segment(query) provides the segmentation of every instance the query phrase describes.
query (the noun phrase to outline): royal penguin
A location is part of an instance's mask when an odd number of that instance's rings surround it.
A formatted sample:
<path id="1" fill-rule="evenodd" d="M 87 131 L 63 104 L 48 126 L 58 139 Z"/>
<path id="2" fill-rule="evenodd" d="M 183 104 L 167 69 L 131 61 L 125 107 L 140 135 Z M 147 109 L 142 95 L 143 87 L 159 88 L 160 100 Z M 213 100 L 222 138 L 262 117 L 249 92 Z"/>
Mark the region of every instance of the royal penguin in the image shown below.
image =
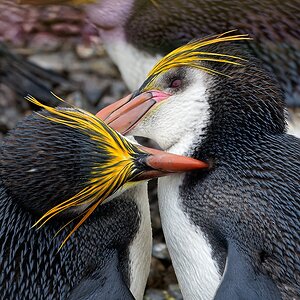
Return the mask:
<path id="1" fill-rule="evenodd" d="M 161 148 L 169 152 L 188 156 L 208 162 L 209 168 L 158 180 L 158 199 L 163 230 L 184 299 L 300 299 L 300 176 L 300 139 L 286 133 L 284 96 L 277 81 L 260 60 L 253 56 L 242 42 L 247 36 L 228 33 L 193 41 L 173 51 L 156 64 L 134 96 L 113 104 L 97 114 L 112 127 L 124 133 L 147 137 L 157 142 Z"/>
<path id="2" fill-rule="evenodd" d="M 4 139 L 0 146 L 0 271 L 0 291 L 2 299 L 142 299 L 150 267 L 152 236 L 146 183 L 137 184 L 139 180 L 143 182 L 149 178 L 201 167 L 205 164 L 190 158 L 171 155 L 162 151 L 141 147 L 127 140 L 90 113 L 73 107 L 65 108 L 55 108 L 44 105 L 32 97 L 28 97 L 30 101 L 45 109 L 22 120 Z"/>
<path id="3" fill-rule="evenodd" d="M 298 0 L 277 1 L 271 0 L 260 1 L 256 0 L 226 0 L 220 1 L 198 0 L 181 1 L 176 0 L 61 0 L 19 0 L 20 3 L 47 5 L 45 4 L 86 4 L 86 12 L 88 20 L 98 28 L 101 39 L 109 55 L 118 67 L 127 86 L 133 91 L 140 86 L 147 74 L 157 61 L 169 52 L 193 39 L 236 29 L 241 33 L 249 34 L 256 39 L 246 44 L 250 51 L 261 60 L 264 66 L 276 75 L 284 94 L 284 98 L 291 112 L 289 123 L 290 132 L 300 137 L 300 67 L 299 61 L 300 17 L 300 9 Z"/>

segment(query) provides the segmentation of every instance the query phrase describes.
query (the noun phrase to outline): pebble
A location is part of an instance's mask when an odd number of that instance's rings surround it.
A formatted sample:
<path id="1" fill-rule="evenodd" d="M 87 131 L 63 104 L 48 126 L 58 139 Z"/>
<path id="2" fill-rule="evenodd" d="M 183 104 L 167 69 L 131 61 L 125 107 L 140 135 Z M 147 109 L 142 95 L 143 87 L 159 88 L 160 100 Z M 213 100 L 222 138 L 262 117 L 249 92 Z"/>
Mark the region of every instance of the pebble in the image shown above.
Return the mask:
<path id="1" fill-rule="evenodd" d="M 109 94 L 108 93 L 112 84 L 111 80 L 107 79 L 102 79 L 95 75 L 86 78 L 83 84 L 83 90 L 84 94 L 88 100 L 92 105 L 97 106 L 105 94 Z"/>
<path id="2" fill-rule="evenodd" d="M 90 58 L 95 55 L 96 51 L 95 48 L 90 45 L 84 44 L 80 44 L 76 45 L 76 54 L 77 54 L 79 58 L 84 59 Z"/>
<path id="3" fill-rule="evenodd" d="M 68 103 L 72 105 L 80 108 L 88 110 L 87 109 L 86 99 L 85 101 L 84 98 L 83 94 L 79 91 L 74 91 L 74 92 L 66 96 L 66 98 L 64 100 Z"/>
<path id="4" fill-rule="evenodd" d="M 144 300 L 172 300 L 169 298 L 167 298 L 167 293 L 168 292 L 157 289 L 154 289 L 150 288 L 152 289 L 147 289 L 147 290 L 144 296 Z"/>
<path id="5" fill-rule="evenodd" d="M 152 251 L 152 255 L 157 258 L 163 260 L 171 261 L 171 260 L 167 247 L 165 243 L 155 243 L 155 240 L 153 246 Z"/>
<path id="6" fill-rule="evenodd" d="M 88 61 L 86 65 L 86 69 L 96 73 L 101 76 L 106 76 L 115 78 L 119 78 L 120 76 L 120 74 L 118 70 L 111 60 L 107 57 L 106 57 L 102 59 L 95 58 L 91 60 Z"/>
<path id="7" fill-rule="evenodd" d="M 166 269 L 163 263 L 158 259 L 154 257 L 152 257 L 151 262 L 151 267 L 148 279 L 148 286 L 152 287 L 153 288 L 162 288 L 167 287 L 164 283 L 164 277 L 166 270 Z"/>
<path id="8" fill-rule="evenodd" d="M 62 72 L 65 68 L 64 69 L 65 59 L 65 55 L 61 54 L 51 53 L 49 54 L 35 54 L 29 57 L 29 61 L 45 69 L 54 71 L 58 72 Z"/>
<path id="9" fill-rule="evenodd" d="M 168 288 L 168 292 L 170 296 L 177 300 L 183 300 L 183 297 L 178 284 L 170 284 Z"/>
<path id="10" fill-rule="evenodd" d="M 40 52 L 44 51 L 45 52 L 49 52 L 53 51 L 58 50 L 61 45 L 62 41 L 61 38 L 58 37 L 52 34 L 50 34 L 46 32 L 42 32 L 35 35 L 34 36 L 32 40 L 30 40 L 29 45 L 29 47 L 34 48 L 35 48 L 35 51 Z"/>

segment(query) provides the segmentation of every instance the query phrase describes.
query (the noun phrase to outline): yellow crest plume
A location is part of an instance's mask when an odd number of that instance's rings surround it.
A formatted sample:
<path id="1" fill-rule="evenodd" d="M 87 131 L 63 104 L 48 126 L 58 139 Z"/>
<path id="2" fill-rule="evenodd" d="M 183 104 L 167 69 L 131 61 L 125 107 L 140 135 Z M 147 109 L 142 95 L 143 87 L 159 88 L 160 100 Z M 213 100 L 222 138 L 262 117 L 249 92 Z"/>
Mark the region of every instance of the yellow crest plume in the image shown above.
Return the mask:
<path id="1" fill-rule="evenodd" d="M 174 50 L 162 58 L 153 68 L 149 73 L 145 82 L 143 86 L 143 90 L 148 90 L 152 88 L 155 80 L 160 74 L 164 73 L 173 68 L 183 66 L 187 66 L 200 69 L 210 74 L 215 74 L 228 76 L 215 70 L 202 66 L 199 62 L 204 61 L 208 61 L 224 63 L 241 66 L 244 59 L 239 57 L 226 54 L 201 51 L 201 48 L 208 45 L 232 41 L 246 40 L 250 39 L 247 34 L 231 35 L 226 35 L 233 32 L 235 30 L 232 30 L 219 35 L 215 35 L 207 38 L 193 41 Z"/>
<path id="2" fill-rule="evenodd" d="M 97 206 L 121 187 L 127 181 L 134 178 L 134 167 L 133 158 L 136 154 L 145 153 L 139 149 L 124 138 L 98 118 L 92 114 L 78 108 L 67 109 L 55 108 L 43 104 L 31 96 L 26 96 L 27 100 L 47 110 L 50 114 L 46 115 L 38 114 L 42 117 L 47 119 L 52 122 L 58 123 L 78 130 L 88 136 L 92 140 L 96 142 L 101 153 L 103 153 L 103 160 L 92 167 L 90 179 L 82 190 L 69 199 L 57 205 L 44 214 L 33 226 L 37 226 L 41 227 L 53 217 L 69 208 L 75 208 L 85 204 L 89 207 L 84 211 L 82 218 L 72 231 L 68 235 L 63 242 L 60 248 L 64 245 L 67 240 L 90 215 L 95 210 Z M 63 100 L 56 96 L 59 100 Z"/>

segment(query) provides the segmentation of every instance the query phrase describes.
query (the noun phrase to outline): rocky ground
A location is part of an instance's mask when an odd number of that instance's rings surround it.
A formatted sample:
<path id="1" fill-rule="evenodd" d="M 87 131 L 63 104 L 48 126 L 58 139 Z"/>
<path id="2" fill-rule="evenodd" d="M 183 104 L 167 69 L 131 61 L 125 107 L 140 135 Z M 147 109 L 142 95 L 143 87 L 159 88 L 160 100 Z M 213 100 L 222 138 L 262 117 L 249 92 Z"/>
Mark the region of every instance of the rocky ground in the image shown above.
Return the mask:
<path id="1" fill-rule="evenodd" d="M 56 100 L 46 91 L 39 91 L 38 86 L 20 76 L 20 72 L 28 75 L 34 73 L 38 82 L 42 82 L 51 90 L 68 102 L 94 113 L 105 106 L 129 93 L 117 69 L 107 55 L 93 27 L 84 23 L 84 12 L 77 8 L 53 6 L 46 8 L 32 8 L 26 5 L 21 8 L 12 1 L 0 0 L 0 139 L 26 115 L 31 113 L 35 108 L 22 97 L 28 93 L 30 93 L 37 97 L 43 95 L 45 101 L 53 104 Z M 182 299 L 167 249 L 165 245 L 160 222 L 156 197 L 156 185 L 154 181 L 149 185 L 154 240 L 152 264 L 145 299 Z M 32 69 L 32 66 L 24 64 L 26 60 L 55 73 L 50 73 Z"/>

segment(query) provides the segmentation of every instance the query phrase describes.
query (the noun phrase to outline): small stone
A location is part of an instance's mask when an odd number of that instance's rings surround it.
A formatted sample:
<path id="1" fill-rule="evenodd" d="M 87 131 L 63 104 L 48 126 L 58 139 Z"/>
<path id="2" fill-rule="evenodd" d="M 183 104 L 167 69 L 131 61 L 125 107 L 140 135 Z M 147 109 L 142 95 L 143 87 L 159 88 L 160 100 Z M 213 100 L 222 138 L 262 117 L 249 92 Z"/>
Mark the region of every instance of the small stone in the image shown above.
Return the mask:
<path id="1" fill-rule="evenodd" d="M 70 104 L 80 108 L 86 109 L 86 106 L 84 98 L 81 92 L 77 91 L 74 92 L 66 96 L 65 101 Z"/>
<path id="2" fill-rule="evenodd" d="M 95 47 L 94 49 L 91 45 L 83 44 L 78 44 L 76 47 L 76 52 L 79 58 L 84 59 L 86 59 L 92 57 L 94 54 L 95 56 Z"/>
<path id="3" fill-rule="evenodd" d="M 76 24 L 60 23 L 56 23 L 58 24 L 54 24 L 51 26 L 51 30 L 56 34 L 63 36 L 73 35 L 77 35 L 80 34 L 81 30 L 80 26 Z"/>
<path id="4" fill-rule="evenodd" d="M 95 58 L 91 60 L 88 61 L 86 66 L 89 70 L 98 74 L 101 76 L 106 76 L 113 77 L 115 78 L 120 77 L 119 72 L 115 65 L 113 63 L 108 57 L 106 57 L 99 59 L 100 58 Z"/>
<path id="5" fill-rule="evenodd" d="M 41 51 L 45 51 L 48 52 L 58 50 L 61 45 L 61 39 L 51 34 L 44 32 L 43 32 L 35 35 L 34 36 L 30 41 L 29 43 L 29 47 L 34 48 L 36 49 L 34 50 L 41 52 Z"/>
<path id="6" fill-rule="evenodd" d="M 170 261 L 171 260 L 170 257 L 167 247 L 165 243 L 154 243 L 152 250 L 152 255 L 157 258 L 162 260 L 166 260 Z"/>
<path id="7" fill-rule="evenodd" d="M 95 51 L 97 56 L 102 57 L 106 55 L 107 55 L 106 51 L 102 44 L 100 42 L 99 37 L 95 36 L 93 36 L 92 42 L 94 43 L 95 47 Z"/>
<path id="8" fill-rule="evenodd" d="M 121 99 L 121 98 L 130 93 L 127 88 L 125 84 L 122 80 L 113 80 L 111 87 L 111 96 L 117 100 Z"/>
<path id="9" fill-rule="evenodd" d="M 60 54 L 62 53 L 55 53 L 51 54 L 37 54 L 30 56 L 28 60 L 33 63 L 34 63 L 43 68 L 48 70 L 52 70 L 58 72 L 62 72 L 64 69 L 64 59 L 63 55 Z"/>
<path id="10" fill-rule="evenodd" d="M 170 284 L 168 288 L 168 292 L 170 296 L 177 300 L 183 300 L 183 297 L 178 284 Z"/>
<path id="11" fill-rule="evenodd" d="M 165 297 L 167 296 L 165 291 L 163 291 L 156 289 L 148 289 L 145 294 L 144 296 L 144 300 L 164 300 L 168 299 Z"/>
<path id="12" fill-rule="evenodd" d="M 165 273 L 164 274 L 164 279 L 163 277 L 164 283 L 168 286 L 172 284 L 177 284 L 177 279 L 174 269 L 172 265 L 170 265 L 167 269 Z"/>
<path id="13" fill-rule="evenodd" d="M 1 111 L 0 120 L 0 131 L 4 133 L 12 129 L 16 126 L 17 122 L 22 119 L 22 115 L 17 111 L 15 107 L 9 107 Z"/>
<path id="14" fill-rule="evenodd" d="M 102 97 L 110 91 L 111 81 L 111 80 L 106 79 L 102 79 L 95 75 L 94 76 L 90 76 L 86 78 L 83 85 L 83 89 L 84 93 L 87 98 L 87 99 L 92 105 L 97 106 L 100 101 Z"/>
<path id="15" fill-rule="evenodd" d="M 98 110 L 100 110 L 105 107 L 115 102 L 116 99 L 110 96 L 106 95 L 101 98 L 101 103 L 100 101 L 97 107 L 98 107 Z"/>

